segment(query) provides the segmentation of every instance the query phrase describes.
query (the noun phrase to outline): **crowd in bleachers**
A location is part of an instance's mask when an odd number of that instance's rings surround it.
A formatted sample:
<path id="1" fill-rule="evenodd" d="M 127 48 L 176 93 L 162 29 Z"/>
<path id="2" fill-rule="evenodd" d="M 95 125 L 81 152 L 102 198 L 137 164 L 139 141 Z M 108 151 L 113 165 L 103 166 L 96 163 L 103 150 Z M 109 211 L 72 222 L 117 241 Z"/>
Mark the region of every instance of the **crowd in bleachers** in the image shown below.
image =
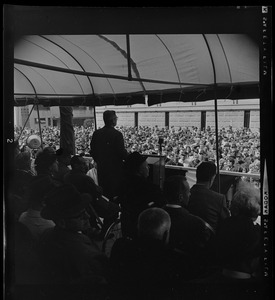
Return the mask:
<path id="1" fill-rule="evenodd" d="M 200 162 L 205 160 L 216 161 L 216 153 L 215 132 L 209 127 L 204 130 L 201 130 L 195 126 L 186 128 L 164 128 L 143 126 L 135 127 L 118 126 L 117 129 L 123 133 L 125 143 L 125 147 L 129 153 L 137 151 L 143 154 L 161 154 L 166 156 L 166 165 L 176 165 L 188 167 L 196 167 Z M 248 173 L 260 173 L 260 132 L 253 132 L 248 128 L 233 129 L 232 127 L 219 129 L 219 165 L 221 170 L 234 171 Z M 82 126 L 74 126 L 75 136 L 75 143 L 76 153 L 89 156 L 90 144 L 93 132 L 90 127 L 86 128 Z M 43 127 L 42 132 L 43 142 L 44 146 L 50 146 L 56 149 L 59 149 L 60 131 L 58 127 Z M 27 138 L 32 134 L 40 135 L 38 130 L 30 129 L 24 129 L 23 133 L 20 133 L 20 128 L 15 127 L 15 139 L 21 134 L 19 144 L 23 147 L 26 143 Z M 160 138 L 162 141 L 160 146 Z"/>

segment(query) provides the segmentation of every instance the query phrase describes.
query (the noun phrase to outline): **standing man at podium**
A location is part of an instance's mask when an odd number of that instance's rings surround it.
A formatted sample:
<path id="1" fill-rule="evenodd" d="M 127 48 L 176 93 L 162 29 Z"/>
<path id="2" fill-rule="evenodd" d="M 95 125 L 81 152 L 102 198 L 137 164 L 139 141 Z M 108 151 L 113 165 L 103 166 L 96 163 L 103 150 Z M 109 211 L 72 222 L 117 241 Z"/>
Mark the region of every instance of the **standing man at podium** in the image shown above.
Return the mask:
<path id="1" fill-rule="evenodd" d="M 103 194 L 107 196 L 111 200 L 117 195 L 118 191 L 118 187 L 122 179 L 123 173 L 123 162 L 126 158 L 128 154 L 124 144 L 124 140 L 123 136 L 121 132 L 115 129 L 115 127 L 117 124 L 117 119 L 116 112 L 112 110 L 106 110 L 103 114 L 103 118 L 105 125 L 104 127 L 97 130 L 93 133 L 92 139 L 90 145 L 90 154 L 93 158 L 97 164 L 97 168 L 99 185 L 103 188 Z"/>

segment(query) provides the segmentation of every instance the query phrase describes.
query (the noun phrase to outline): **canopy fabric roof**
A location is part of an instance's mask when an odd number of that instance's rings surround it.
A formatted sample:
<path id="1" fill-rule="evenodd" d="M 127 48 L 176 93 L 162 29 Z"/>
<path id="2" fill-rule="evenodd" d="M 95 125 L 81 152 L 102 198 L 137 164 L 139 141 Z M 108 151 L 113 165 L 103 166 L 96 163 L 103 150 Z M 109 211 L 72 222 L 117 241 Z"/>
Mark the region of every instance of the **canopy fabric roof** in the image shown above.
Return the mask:
<path id="1" fill-rule="evenodd" d="M 84 105 L 89 106 L 122 105 L 128 105 L 147 102 L 144 95 L 148 95 L 148 105 L 172 101 L 202 101 L 216 99 L 238 99 L 259 98 L 259 51 L 258 46 L 248 35 L 242 34 L 152 34 L 110 35 L 95 34 L 91 35 L 25 35 L 14 44 L 14 106 L 20 106 L 37 103 L 47 106 L 60 105 Z"/>

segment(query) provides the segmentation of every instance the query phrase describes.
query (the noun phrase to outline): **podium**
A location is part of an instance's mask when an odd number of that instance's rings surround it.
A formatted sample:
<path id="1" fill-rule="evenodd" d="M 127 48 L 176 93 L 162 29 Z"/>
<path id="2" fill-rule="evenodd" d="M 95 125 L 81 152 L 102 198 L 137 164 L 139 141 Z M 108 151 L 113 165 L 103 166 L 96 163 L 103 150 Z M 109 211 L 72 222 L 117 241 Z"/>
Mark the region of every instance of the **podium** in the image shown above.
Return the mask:
<path id="1" fill-rule="evenodd" d="M 162 189 L 165 178 L 165 162 L 166 156 L 158 155 L 148 155 L 147 162 L 149 166 L 149 178 L 153 183 L 157 185 Z"/>

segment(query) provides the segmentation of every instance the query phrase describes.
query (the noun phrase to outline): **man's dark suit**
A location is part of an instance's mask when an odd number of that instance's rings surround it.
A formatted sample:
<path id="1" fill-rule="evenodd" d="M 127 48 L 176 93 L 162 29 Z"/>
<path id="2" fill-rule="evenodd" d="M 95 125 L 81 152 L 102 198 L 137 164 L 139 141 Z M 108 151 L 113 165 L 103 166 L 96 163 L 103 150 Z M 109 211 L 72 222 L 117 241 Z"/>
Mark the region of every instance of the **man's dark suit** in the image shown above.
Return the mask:
<path id="1" fill-rule="evenodd" d="M 212 228 L 216 231 L 221 221 L 229 216 L 229 211 L 226 204 L 226 199 L 224 195 L 213 191 L 207 188 L 204 185 L 196 184 L 190 189 L 190 197 L 188 207 L 188 209 L 191 213 L 200 217 L 212 226 Z"/>
<path id="2" fill-rule="evenodd" d="M 179 249 L 184 251 L 189 254 L 193 254 L 193 252 L 198 250 L 204 247 L 212 234 L 210 230 L 205 223 L 200 217 L 193 215 L 186 209 L 178 205 L 174 206 L 164 205 L 163 209 L 167 211 L 170 216 L 171 220 L 170 239 L 169 239 L 171 246 Z"/>
<path id="3" fill-rule="evenodd" d="M 103 194 L 111 199 L 117 195 L 118 190 L 117 189 L 121 181 L 123 173 L 123 161 L 127 156 L 127 152 L 124 145 L 124 139 L 122 133 L 117 130 L 111 126 L 104 126 L 103 128 L 96 130 L 93 134 L 92 139 L 90 145 L 90 153 L 93 158 L 97 164 L 98 178 L 99 184 L 103 189 Z"/>
<path id="4" fill-rule="evenodd" d="M 137 175 L 128 175 L 123 181 L 120 188 L 118 200 L 121 206 L 121 227 L 123 236 L 128 236 L 132 238 L 136 237 L 137 231 L 138 215 L 144 210 L 150 207 L 161 207 L 165 204 L 165 200 L 162 191 L 159 186 L 155 184 L 149 180 Z"/>
<path id="5" fill-rule="evenodd" d="M 92 206 L 100 218 L 104 218 L 104 223 L 109 225 L 113 221 L 117 218 L 119 210 L 119 206 L 111 201 L 107 202 L 101 196 L 101 188 L 96 185 L 91 177 L 79 170 L 70 170 L 64 177 L 64 181 L 65 183 L 74 185 L 80 193 L 89 193 L 92 197 L 92 203 L 91 201 Z M 89 207 L 88 212 L 91 217 L 90 221 L 92 226 L 96 226 L 96 222 L 95 217 L 93 213 Z"/>

